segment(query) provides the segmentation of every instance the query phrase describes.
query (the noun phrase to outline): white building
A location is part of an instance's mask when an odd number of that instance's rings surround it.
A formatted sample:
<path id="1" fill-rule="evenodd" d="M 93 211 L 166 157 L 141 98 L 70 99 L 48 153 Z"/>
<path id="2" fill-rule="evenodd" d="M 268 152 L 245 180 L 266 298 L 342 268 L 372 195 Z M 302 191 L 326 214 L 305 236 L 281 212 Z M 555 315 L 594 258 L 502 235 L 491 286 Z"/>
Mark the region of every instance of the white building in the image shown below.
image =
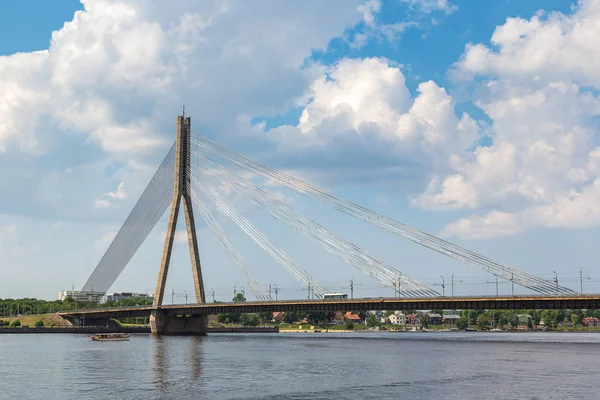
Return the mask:
<path id="1" fill-rule="evenodd" d="M 123 292 L 119 292 L 121 293 L 117 293 L 107 294 L 106 299 L 109 300 L 114 301 L 118 301 L 122 299 L 135 298 L 145 298 L 146 300 L 147 301 L 151 303 L 153 299 L 153 295 L 150 295 L 146 293 Z"/>
<path id="2" fill-rule="evenodd" d="M 58 300 L 63 301 L 67 298 L 70 297 L 78 301 L 86 301 L 101 302 L 105 294 L 101 292 L 84 292 L 72 290 L 65 290 L 63 291 L 59 291 L 58 296 Z"/>
<path id="3" fill-rule="evenodd" d="M 391 324 L 396 325 L 406 325 L 406 315 L 399 311 L 397 311 L 390 315 L 389 314 L 388 318 Z"/>

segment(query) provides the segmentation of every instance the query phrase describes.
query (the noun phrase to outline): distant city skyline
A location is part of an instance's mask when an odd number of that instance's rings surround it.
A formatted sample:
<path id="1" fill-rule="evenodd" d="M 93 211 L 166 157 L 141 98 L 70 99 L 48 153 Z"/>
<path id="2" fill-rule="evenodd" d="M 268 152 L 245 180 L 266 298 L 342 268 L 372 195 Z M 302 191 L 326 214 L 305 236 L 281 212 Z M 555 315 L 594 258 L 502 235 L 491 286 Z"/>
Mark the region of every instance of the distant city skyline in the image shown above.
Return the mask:
<path id="1" fill-rule="evenodd" d="M 600 222 L 599 64 L 600 49 L 589 39 L 599 36 L 600 0 L 471 2 L 464 0 L 362 0 L 286 2 L 176 2 L 166 9 L 161 1 L 85 0 L 51 3 L 7 1 L 0 4 L 0 37 L 11 38 L 0 42 L 0 246 L 1 264 L 0 297 L 55 299 L 59 291 L 81 289 L 175 139 L 175 119 L 184 104 L 192 120 L 192 134 L 205 136 L 260 162 L 320 186 L 341 197 L 535 275 L 577 291 L 600 292 L 600 249 L 596 243 Z M 461 295 L 497 293 L 494 277 L 349 217 L 278 186 L 267 185 L 272 194 L 391 265 L 441 293 Z M 329 291 L 349 293 L 351 279 L 355 297 L 395 296 L 391 291 L 230 193 L 222 194 Z M 250 298 L 249 289 L 203 221 L 197 224 L 207 300 L 228 301 L 240 289 Z M 265 287 L 277 285 L 279 298 L 307 298 L 307 290 L 213 207 L 215 216 Z M 167 212 L 110 291 L 153 294 L 167 222 Z M 184 225 L 181 219 L 164 300 L 179 302 L 194 291 Z M 498 293 L 511 294 L 511 282 L 499 281 Z"/>

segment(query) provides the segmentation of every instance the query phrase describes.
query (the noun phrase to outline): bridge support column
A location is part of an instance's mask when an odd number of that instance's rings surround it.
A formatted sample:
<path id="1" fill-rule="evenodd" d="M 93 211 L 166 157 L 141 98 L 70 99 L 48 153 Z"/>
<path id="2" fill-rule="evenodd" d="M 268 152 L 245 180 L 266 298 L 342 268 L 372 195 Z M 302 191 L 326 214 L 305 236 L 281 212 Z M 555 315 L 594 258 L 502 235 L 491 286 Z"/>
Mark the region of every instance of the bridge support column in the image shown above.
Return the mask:
<path id="1" fill-rule="evenodd" d="M 150 322 L 151 330 L 152 334 L 163 335 L 206 335 L 208 324 L 208 316 L 204 315 L 190 316 L 180 316 L 168 315 L 160 309 L 156 308 L 151 311 Z"/>

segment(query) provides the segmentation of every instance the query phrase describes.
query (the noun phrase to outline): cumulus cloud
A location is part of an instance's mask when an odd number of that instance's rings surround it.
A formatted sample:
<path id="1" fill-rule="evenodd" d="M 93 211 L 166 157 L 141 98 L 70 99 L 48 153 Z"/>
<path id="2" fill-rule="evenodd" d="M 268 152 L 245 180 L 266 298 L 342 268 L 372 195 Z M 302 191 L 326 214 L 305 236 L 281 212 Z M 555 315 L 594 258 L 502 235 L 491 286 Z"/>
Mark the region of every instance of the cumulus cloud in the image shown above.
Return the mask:
<path id="1" fill-rule="evenodd" d="M 426 191 L 413 200 L 413 204 L 432 209 L 457 209 L 472 210 L 476 213 L 446 226 L 444 233 L 468 238 L 510 235 L 537 227 L 583 228 L 600 225 L 600 209 L 595 205 L 600 201 L 598 168 L 600 99 L 597 94 L 600 86 L 596 72 L 600 51 L 589 38 L 600 35 L 600 0 L 581 0 L 571 15 L 555 13 L 546 16 L 541 13 L 529 19 L 509 18 L 504 25 L 497 27 L 491 39 L 493 48 L 482 44 L 468 45 L 463 56 L 454 69 L 455 77 L 466 78 L 477 75 L 475 101 L 491 120 L 491 126 L 487 133 L 491 136 L 492 146 L 479 147 L 470 153 L 451 156 L 450 171 L 432 178 Z"/>
<path id="2" fill-rule="evenodd" d="M 585 85 L 600 86 L 600 78 L 597 73 L 600 63 L 598 47 L 592 38 L 597 37 L 599 29 L 598 22 L 600 15 L 600 2 L 596 0 L 579 0 L 576 5 L 574 14 L 568 15 L 558 12 L 546 13 L 542 11 L 530 19 L 516 18 L 508 18 L 504 24 L 496 28 L 491 38 L 492 48 L 480 43 L 468 45 L 464 54 L 456 66 L 455 76 L 459 78 L 470 78 L 473 74 L 493 75 L 518 79 L 534 79 L 578 81 Z"/>
<path id="3" fill-rule="evenodd" d="M 313 50 L 326 50 L 331 39 L 344 33 L 345 29 L 362 21 L 361 0 L 309 1 L 299 3 L 263 2 L 259 3 L 179 0 L 165 9 L 163 1 L 113 0 L 83 0 L 84 11 L 77 11 L 72 20 L 53 33 L 50 47 L 43 51 L 0 56 L 0 153 L 0 179 L 8 192 L 23 193 L 24 200 L 0 199 L 0 212 L 30 214 L 34 210 L 60 218 L 87 218 L 91 215 L 83 204 L 106 207 L 106 201 L 96 202 L 100 189 L 116 179 L 126 183 L 131 196 L 140 192 L 152 172 L 146 165 L 156 165 L 174 138 L 174 118 L 184 103 L 194 114 L 194 125 L 207 136 L 218 136 L 221 142 L 255 140 L 238 131 L 234 121 L 245 115 L 273 115 L 286 109 L 305 89 L 314 72 L 304 64 Z M 29 161 L 23 163 L 23 152 Z"/>
<path id="4" fill-rule="evenodd" d="M 297 124 L 278 127 L 267 132 L 267 137 L 279 146 L 275 156 L 284 157 L 290 165 L 294 162 L 308 164 L 307 159 L 315 168 L 325 166 L 336 169 L 338 179 L 360 176 L 363 180 L 387 174 L 397 177 L 402 175 L 423 176 L 450 162 L 451 155 L 468 151 L 479 138 L 479 126 L 468 114 L 456 115 L 454 99 L 442 88 L 432 81 L 424 82 L 418 86 L 418 95 L 413 98 L 406 87 L 405 78 L 400 68 L 385 59 L 369 58 L 365 59 L 345 59 L 327 69 L 312 82 Z"/>
<path id="5" fill-rule="evenodd" d="M 108 196 L 114 199 L 125 199 L 127 196 L 127 194 L 124 189 L 124 182 L 120 182 L 115 192 L 110 192 L 109 191 Z"/>

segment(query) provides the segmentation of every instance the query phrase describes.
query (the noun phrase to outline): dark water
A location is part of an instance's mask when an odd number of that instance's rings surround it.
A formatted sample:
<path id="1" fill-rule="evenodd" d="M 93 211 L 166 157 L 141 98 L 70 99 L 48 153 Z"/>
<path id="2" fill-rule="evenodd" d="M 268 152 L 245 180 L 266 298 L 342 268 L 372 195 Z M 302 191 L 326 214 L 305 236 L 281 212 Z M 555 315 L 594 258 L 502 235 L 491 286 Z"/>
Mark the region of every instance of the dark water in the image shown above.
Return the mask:
<path id="1" fill-rule="evenodd" d="M 600 334 L 527 333 L 521 334 L 497 333 L 388 333 L 334 334 L 307 334 L 212 335 L 207 337 L 171 337 L 159 338 L 146 335 L 134 335 L 130 342 L 97 343 L 82 335 L 0 335 L 0 399 L 24 398 L 97 399 L 402 399 L 598 399 L 600 376 Z"/>

